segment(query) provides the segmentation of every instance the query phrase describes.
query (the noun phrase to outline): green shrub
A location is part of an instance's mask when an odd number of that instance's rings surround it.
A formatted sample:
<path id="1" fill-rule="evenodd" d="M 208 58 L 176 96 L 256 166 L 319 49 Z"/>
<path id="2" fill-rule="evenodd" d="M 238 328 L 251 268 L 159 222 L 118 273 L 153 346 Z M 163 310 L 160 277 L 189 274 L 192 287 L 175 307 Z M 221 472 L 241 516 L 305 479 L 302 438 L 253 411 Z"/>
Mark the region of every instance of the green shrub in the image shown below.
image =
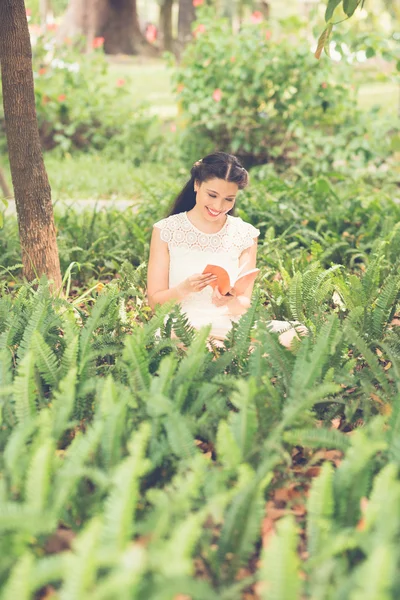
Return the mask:
<path id="1" fill-rule="evenodd" d="M 33 47 L 33 65 L 36 105 L 40 136 L 44 151 L 58 147 L 63 153 L 78 150 L 102 150 L 110 156 L 123 155 L 140 162 L 148 155 L 158 135 L 158 128 L 155 118 L 150 116 L 146 106 L 135 102 L 124 80 L 120 79 L 112 82 L 109 73 L 109 68 L 100 43 L 98 48 L 89 54 L 82 53 L 83 41 L 66 39 L 62 45 L 56 45 L 54 35 L 50 32 L 39 36 Z M 4 116 L 0 110 L 0 131 L 4 129 Z M 0 142 L 4 147 L 5 137 Z"/>
<path id="2" fill-rule="evenodd" d="M 289 164 L 299 164 L 309 173 L 332 170 L 332 166 L 342 171 L 343 163 L 349 170 L 379 158 L 377 165 L 391 152 L 390 141 L 394 131 L 393 122 L 380 123 L 380 137 L 374 135 L 374 141 L 368 141 L 370 116 L 363 118 L 357 108 L 357 91 L 351 80 L 352 67 L 344 61 L 315 60 L 306 31 L 299 27 L 295 32 L 285 33 L 268 30 L 268 22 L 257 24 L 244 24 L 239 32 L 233 35 L 228 21 L 215 19 L 212 12 L 203 9 L 195 26 L 195 41 L 188 45 L 175 76 L 177 95 L 181 109 L 181 118 L 188 151 L 194 160 L 215 147 L 238 155 L 248 165 L 272 161 L 283 168 Z"/>

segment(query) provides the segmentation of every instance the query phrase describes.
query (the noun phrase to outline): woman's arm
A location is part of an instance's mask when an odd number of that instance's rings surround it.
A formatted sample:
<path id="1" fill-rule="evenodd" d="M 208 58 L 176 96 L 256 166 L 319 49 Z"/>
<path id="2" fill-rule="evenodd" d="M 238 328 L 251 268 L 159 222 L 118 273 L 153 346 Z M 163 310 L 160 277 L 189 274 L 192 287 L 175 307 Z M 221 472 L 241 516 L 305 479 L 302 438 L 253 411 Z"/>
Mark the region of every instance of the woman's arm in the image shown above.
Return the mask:
<path id="1" fill-rule="evenodd" d="M 151 240 L 149 261 L 148 265 L 147 286 L 148 303 L 153 310 L 157 304 L 163 304 L 171 300 L 175 300 L 179 301 L 180 299 L 175 288 L 168 289 L 169 277 L 169 263 L 170 259 L 169 255 L 168 244 L 161 240 L 160 229 L 154 226 Z"/>
<path id="2" fill-rule="evenodd" d="M 173 300 L 180 302 L 191 293 L 200 291 L 206 287 L 212 281 L 216 279 L 215 276 L 207 274 L 195 274 L 185 280 L 177 286 L 169 289 L 169 271 L 170 257 L 167 243 L 161 240 L 160 230 L 154 226 L 150 247 L 150 253 L 148 267 L 147 288 L 148 302 L 150 307 L 154 310 L 155 306 Z"/>
<path id="3" fill-rule="evenodd" d="M 251 303 L 251 298 L 254 285 L 253 281 L 246 289 L 242 295 L 230 297 L 222 296 L 215 287 L 214 291 L 213 298 L 213 303 L 219 306 L 227 305 L 231 314 L 234 315 L 241 315 L 248 309 Z M 257 238 L 255 238 L 253 245 L 242 252 L 239 259 L 239 267 L 246 263 L 248 264 L 246 270 L 250 270 L 256 268 L 257 246 Z"/>

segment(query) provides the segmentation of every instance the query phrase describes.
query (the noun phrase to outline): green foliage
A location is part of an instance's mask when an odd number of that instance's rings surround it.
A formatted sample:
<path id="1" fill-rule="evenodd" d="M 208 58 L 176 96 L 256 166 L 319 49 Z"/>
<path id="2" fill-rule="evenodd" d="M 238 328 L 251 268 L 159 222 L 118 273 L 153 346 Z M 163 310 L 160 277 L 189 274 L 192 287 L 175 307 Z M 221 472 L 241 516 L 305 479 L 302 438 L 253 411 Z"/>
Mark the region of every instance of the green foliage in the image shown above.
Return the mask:
<path id="1" fill-rule="evenodd" d="M 294 163 L 311 173 L 365 166 L 379 156 L 386 159 L 391 153 L 389 145 L 380 137 L 384 128 L 389 140 L 394 136 L 393 123 L 380 121 L 379 133 L 375 132 L 369 116 L 364 117 L 357 107 L 356 88 L 351 85 L 349 65 L 345 59 L 336 64 L 331 61 L 316 61 L 306 40 L 308 32 L 300 26 L 296 32 L 270 31 L 268 21 L 257 24 L 244 24 L 233 36 L 229 20 L 216 20 L 214 10 L 203 8 L 194 27 L 195 40 L 187 46 L 175 76 L 176 89 L 187 138 L 187 150 L 194 160 L 216 146 L 236 154 L 248 165 L 272 162 L 280 169 Z M 326 30 L 321 48 L 329 45 L 329 32 Z M 214 60 L 217 54 L 221 60 Z"/>
<path id="2" fill-rule="evenodd" d="M 104 151 L 110 158 L 117 153 L 126 156 L 140 164 L 144 153 L 149 154 L 159 135 L 155 118 L 151 117 L 146 106 L 133 102 L 126 80 L 119 78 L 110 84 L 109 65 L 98 42 L 94 51 L 86 54 L 82 53 L 86 41 L 66 39 L 62 44 L 56 44 L 54 32 L 39 34 L 33 45 L 33 71 L 35 83 L 35 94 L 39 131 L 43 148 L 48 151 L 56 147 L 63 153 L 79 150 Z M 0 110 L 0 130 L 4 130 L 4 116 Z M 4 145 L 4 139 L 0 139 L 0 144 Z"/>

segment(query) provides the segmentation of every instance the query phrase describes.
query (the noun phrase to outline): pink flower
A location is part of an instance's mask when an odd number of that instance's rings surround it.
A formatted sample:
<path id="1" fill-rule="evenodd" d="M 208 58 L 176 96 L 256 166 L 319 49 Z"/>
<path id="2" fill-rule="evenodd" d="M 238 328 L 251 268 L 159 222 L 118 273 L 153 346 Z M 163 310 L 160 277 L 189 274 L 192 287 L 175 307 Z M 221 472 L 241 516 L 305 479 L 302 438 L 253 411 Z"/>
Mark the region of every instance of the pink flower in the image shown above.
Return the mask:
<path id="1" fill-rule="evenodd" d="M 57 23 L 48 23 L 47 26 L 47 30 L 50 31 L 55 31 L 59 28 L 58 27 Z"/>
<path id="2" fill-rule="evenodd" d="M 233 63 L 236 61 L 236 57 L 235 56 L 231 56 L 230 58 L 230 62 Z"/>
<path id="3" fill-rule="evenodd" d="M 272 36 L 272 32 L 270 30 L 266 30 L 265 35 L 265 37 L 267 41 L 270 40 L 271 36 Z"/>
<path id="4" fill-rule="evenodd" d="M 61 103 L 65 102 L 66 98 L 66 95 L 64 94 L 60 94 L 58 97 L 58 101 Z"/>
<path id="5" fill-rule="evenodd" d="M 38 74 L 41 76 L 44 75 L 47 71 L 48 70 L 44 67 L 42 67 L 38 70 Z"/>
<path id="6" fill-rule="evenodd" d="M 170 131 L 172 132 L 176 132 L 177 128 L 176 124 L 174 123 L 173 122 L 170 126 Z"/>
<path id="7" fill-rule="evenodd" d="M 199 24 L 195 30 L 193 32 L 194 37 L 197 38 L 198 35 L 206 32 L 206 28 L 204 24 Z"/>
<path id="8" fill-rule="evenodd" d="M 179 83 L 181 84 L 178 84 L 177 89 L 176 88 L 177 93 L 181 93 L 184 89 L 185 87 L 183 83 Z"/>
<path id="9" fill-rule="evenodd" d="M 220 102 L 222 98 L 222 93 L 221 89 L 218 88 L 214 90 L 212 97 L 215 102 Z"/>
<path id="10" fill-rule="evenodd" d="M 322 88 L 326 89 L 328 86 L 329 85 L 325 82 L 324 81 L 321 85 Z"/>
<path id="11" fill-rule="evenodd" d="M 263 20 L 263 16 L 261 12 L 259 11 L 254 11 L 251 16 L 250 18 L 252 23 L 254 24 L 258 24 L 262 22 Z"/>
<path id="12" fill-rule="evenodd" d="M 123 79 L 118 79 L 116 82 L 117 87 L 123 87 L 125 85 L 126 81 Z"/>
<path id="13" fill-rule="evenodd" d="M 93 39 L 92 46 L 95 50 L 96 49 L 103 47 L 104 43 L 104 37 L 96 37 Z"/>
<path id="14" fill-rule="evenodd" d="M 198 7 L 204 4 L 204 0 L 193 0 L 193 5 L 194 7 Z"/>
<path id="15" fill-rule="evenodd" d="M 29 17 L 32 15 L 32 10 L 29 8 L 27 8 L 26 11 L 26 16 Z"/>
<path id="16" fill-rule="evenodd" d="M 147 41 L 150 43 L 154 43 L 157 39 L 157 29 L 155 25 L 153 24 L 149 24 L 146 30 L 145 36 Z"/>

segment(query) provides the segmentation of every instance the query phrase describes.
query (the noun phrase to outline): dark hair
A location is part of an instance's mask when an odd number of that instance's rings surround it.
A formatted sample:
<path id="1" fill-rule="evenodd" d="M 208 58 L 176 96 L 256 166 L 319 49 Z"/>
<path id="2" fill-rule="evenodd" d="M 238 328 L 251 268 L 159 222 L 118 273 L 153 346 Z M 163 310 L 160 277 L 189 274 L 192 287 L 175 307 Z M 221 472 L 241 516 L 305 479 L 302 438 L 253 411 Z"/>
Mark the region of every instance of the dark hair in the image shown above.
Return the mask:
<path id="1" fill-rule="evenodd" d="M 190 210 L 196 205 L 196 194 L 194 190 L 195 181 L 201 183 L 214 178 L 222 179 L 229 182 L 236 183 L 240 189 L 245 188 L 248 183 L 249 177 L 247 172 L 235 156 L 222 152 L 216 152 L 208 155 L 194 164 L 191 170 L 191 177 L 175 200 L 169 212 L 169 216 Z M 233 214 L 233 209 L 227 214 Z"/>

